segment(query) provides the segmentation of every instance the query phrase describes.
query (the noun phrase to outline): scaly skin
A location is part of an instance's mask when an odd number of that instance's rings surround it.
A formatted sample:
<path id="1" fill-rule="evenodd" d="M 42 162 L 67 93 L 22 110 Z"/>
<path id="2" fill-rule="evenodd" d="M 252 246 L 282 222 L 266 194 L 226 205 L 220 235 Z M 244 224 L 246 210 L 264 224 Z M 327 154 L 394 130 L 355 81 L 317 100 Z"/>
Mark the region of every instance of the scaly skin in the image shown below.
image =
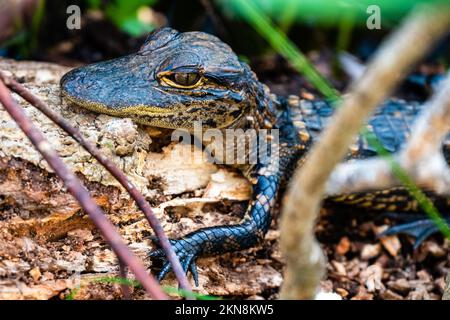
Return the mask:
<path id="1" fill-rule="evenodd" d="M 186 272 L 190 270 L 198 284 L 195 261 L 198 256 L 216 254 L 244 249 L 253 246 L 264 237 L 271 223 L 271 212 L 280 194 L 280 190 L 322 129 L 333 112 L 332 107 L 324 101 L 301 101 L 295 97 L 285 99 L 271 95 L 267 87 L 260 83 L 247 65 L 239 61 L 231 49 L 214 36 L 199 32 L 179 33 L 171 28 L 164 28 L 151 34 L 138 52 L 128 56 L 75 69 L 66 74 L 61 80 L 61 90 L 64 97 L 71 103 L 93 111 L 120 117 L 129 117 L 141 124 L 164 128 L 193 130 L 194 121 L 202 120 L 203 128 L 232 129 L 279 129 L 279 146 L 270 150 L 280 154 L 271 154 L 265 163 L 231 165 L 240 169 L 253 185 L 253 195 L 243 220 L 240 224 L 199 229 L 171 242 Z M 411 123 L 422 107 L 418 104 L 409 104 L 399 101 L 390 101 L 380 108 L 369 122 L 375 134 L 389 151 L 396 151 L 404 141 L 408 133 Z M 327 201 L 351 204 L 366 208 L 388 211 L 413 211 L 419 208 L 406 194 L 400 196 L 402 190 L 397 189 L 354 195 L 344 195 Z M 376 154 L 360 137 L 358 141 L 349 151 L 348 158 L 365 158 Z M 170 270 L 170 264 L 166 260 L 158 276 L 161 280 Z M 396 230 L 422 237 L 415 225 L 408 229 Z M 435 199 L 447 210 L 450 203 L 449 199 Z M 449 162 L 450 144 L 449 138 L 444 147 L 444 152 Z M 152 252 L 151 256 L 164 258 L 163 250 L 159 249 Z M 432 225 L 427 225 L 426 234 L 430 233 Z M 217 159 L 221 154 L 214 154 Z"/>

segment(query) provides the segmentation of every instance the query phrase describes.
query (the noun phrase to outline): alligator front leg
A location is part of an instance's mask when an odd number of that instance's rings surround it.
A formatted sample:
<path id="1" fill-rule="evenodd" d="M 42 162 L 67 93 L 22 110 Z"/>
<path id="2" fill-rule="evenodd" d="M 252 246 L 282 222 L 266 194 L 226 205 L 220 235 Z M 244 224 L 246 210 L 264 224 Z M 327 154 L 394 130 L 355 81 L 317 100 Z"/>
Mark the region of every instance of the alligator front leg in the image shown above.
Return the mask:
<path id="1" fill-rule="evenodd" d="M 198 287 L 198 275 L 195 262 L 198 257 L 205 255 L 221 254 L 226 252 L 242 250 L 253 246 L 263 238 L 269 227 L 271 222 L 271 211 L 275 203 L 276 197 L 279 187 L 280 179 L 278 174 L 260 174 L 257 178 L 256 182 L 253 188 L 253 193 L 252 200 L 248 208 L 245 216 L 242 222 L 236 225 L 224 225 L 200 229 L 188 234 L 181 238 L 171 240 L 172 245 L 180 261 L 185 272 L 191 271 L 196 285 Z M 158 257 L 163 259 L 164 264 L 158 275 L 158 279 L 162 280 L 171 269 L 170 261 L 168 262 L 162 249 L 158 249 L 150 252 L 150 257 Z M 259 172 L 268 172 L 267 168 L 261 168 Z"/>

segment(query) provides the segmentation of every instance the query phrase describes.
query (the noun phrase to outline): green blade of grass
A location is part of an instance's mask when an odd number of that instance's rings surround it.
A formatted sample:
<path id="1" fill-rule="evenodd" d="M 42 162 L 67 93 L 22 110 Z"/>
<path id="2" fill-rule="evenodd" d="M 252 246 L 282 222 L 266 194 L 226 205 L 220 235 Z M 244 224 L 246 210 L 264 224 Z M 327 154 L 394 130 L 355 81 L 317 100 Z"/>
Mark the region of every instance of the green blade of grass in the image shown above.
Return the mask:
<path id="1" fill-rule="evenodd" d="M 352 10 L 347 13 L 343 13 L 344 17 L 341 21 L 340 20 L 336 47 L 337 46 L 337 51 L 347 51 L 350 45 L 352 30 L 354 29 L 355 23 L 355 14 Z"/>
<path id="2" fill-rule="evenodd" d="M 95 282 L 111 284 L 116 284 L 125 285 L 137 288 L 142 288 L 141 284 L 137 281 L 133 279 L 124 278 L 118 277 L 110 277 L 106 276 L 108 277 L 100 277 L 92 280 L 91 282 Z"/>
<path id="3" fill-rule="evenodd" d="M 80 287 L 77 287 L 71 290 L 70 291 L 68 295 L 66 296 L 64 300 L 74 300 L 80 289 Z"/>
<path id="4" fill-rule="evenodd" d="M 207 295 L 200 294 L 182 289 L 175 288 L 175 287 L 164 286 L 162 287 L 164 291 L 165 292 L 169 294 L 176 294 L 183 297 L 192 296 L 199 300 L 223 300 L 219 297 L 218 297 Z"/>
<path id="5" fill-rule="evenodd" d="M 243 1 L 239 0 L 232 0 L 235 4 L 239 6 L 250 24 L 256 29 L 258 33 L 266 39 L 271 44 L 273 48 L 283 56 L 298 70 L 306 77 L 317 90 L 327 98 L 331 100 L 337 99 L 340 95 L 338 93 L 328 82 L 309 62 L 297 47 L 293 43 L 289 41 L 284 33 L 271 23 L 268 17 L 263 14 L 254 4 L 252 1 L 248 0 Z"/>
<path id="6" fill-rule="evenodd" d="M 29 47 L 31 52 L 33 52 L 36 50 L 38 43 L 38 35 L 41 23 L 43 19 L 45 11 L 45 0 L 40 0 L 38 2 L 36 10 L 32 18 L 32 20 L 30 32 L 30 42 Z"/>
<path id="7" fill-rule="evenodd" d="M 168 286 L 162 286 L 163 291 L 169 294 L 175 294 L 181 297 L 193 297 L 199 300 L 221 300 L 221 298 L 213 296 L 205 295 L 186 290 Z M 125 285 L 137 288 L 141 288 L 142 287 L 139 282 L 133 279 L 124 278 L 118 277 L 100 277 L 91 281 L 93 282 L 105 283 L 112 284 L 116 284 Z"/>

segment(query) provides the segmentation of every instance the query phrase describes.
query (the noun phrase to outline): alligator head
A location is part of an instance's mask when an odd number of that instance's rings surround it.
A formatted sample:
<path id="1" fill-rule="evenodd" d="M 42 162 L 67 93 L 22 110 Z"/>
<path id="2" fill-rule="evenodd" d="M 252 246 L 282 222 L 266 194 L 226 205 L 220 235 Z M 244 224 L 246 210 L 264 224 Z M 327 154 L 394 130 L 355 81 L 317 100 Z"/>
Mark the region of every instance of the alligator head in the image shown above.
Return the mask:
<path id="1" fill-rule="evenodd" d="M 201 120 L 205 128 L 222 128 L 230 126 L 243 116 L 255 101 L 261 86 L 248 66 L 240 61 L 230 47 L 214 36 L 200 32 L 190 32 L 182 33 L 170 28 L 163 28 L 150 34 L 138 52 L 127 56 L 74 69 L 61 78 L 61 90 L 64 97 L 70 102 L 85 108 L 115 116 L 129 117 L 139 123 L 164 128 L 177 128 L 192 129 L 193 122 Z"/>

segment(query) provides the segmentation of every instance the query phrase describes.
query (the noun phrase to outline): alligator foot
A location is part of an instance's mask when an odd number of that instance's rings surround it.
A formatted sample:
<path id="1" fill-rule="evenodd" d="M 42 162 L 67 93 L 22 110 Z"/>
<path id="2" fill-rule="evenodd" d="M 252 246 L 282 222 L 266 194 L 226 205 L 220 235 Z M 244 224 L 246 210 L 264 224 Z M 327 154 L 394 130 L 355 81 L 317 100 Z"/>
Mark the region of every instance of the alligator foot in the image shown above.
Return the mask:
<path id="1" fill-rule="evenodd" d="M 197 259 L 199 252 L 196 248 L 195 244 L 193 244 L 187 239 L 180 239 L 172 240 L 174 239 L 169 240 L 176 254 L 179 259 L 183 269 L 186 274 L 190 271 L 192 273 L 195 284 L 197 287 L 199 285 L 198 278 L 198 274 L 196 265 L 195 260 Z M 171 263 L 168 260 L 163 249 L 159 248 L 150 252 L 149 257 L 153 257 L 161 259 L 163 263 L 163 265 L 157 276 L 158 281 L 162 281 L 165 277 L 172 269 Z M 155 239 L 151 239 L 157 244 L 158 244 Z"/>
<path id="2" fill-rule="evenodd" d="M 430 219 L 419 219 L 417 220 L 413 217 L 417 217 L 417 215 L 413 215 L 408 218 L 408 214 L 397 215 L 393 214 L 395 218 L 399 218 L 405 220 L 416 220 L 414 221 L 405 223 L 395 226 L 391 227 L 379 235 L 380 236 L 390 235 L 402 233 L 412 236 L 416 238 L 413 249 L 417 249 L 422 242 L 431 235 L 439 231 L 438 227 L 434 221 Z M 450 226 L 450 217 L 443 220 Z M 393 216 L 390 213 L 389 216 Z"/>

